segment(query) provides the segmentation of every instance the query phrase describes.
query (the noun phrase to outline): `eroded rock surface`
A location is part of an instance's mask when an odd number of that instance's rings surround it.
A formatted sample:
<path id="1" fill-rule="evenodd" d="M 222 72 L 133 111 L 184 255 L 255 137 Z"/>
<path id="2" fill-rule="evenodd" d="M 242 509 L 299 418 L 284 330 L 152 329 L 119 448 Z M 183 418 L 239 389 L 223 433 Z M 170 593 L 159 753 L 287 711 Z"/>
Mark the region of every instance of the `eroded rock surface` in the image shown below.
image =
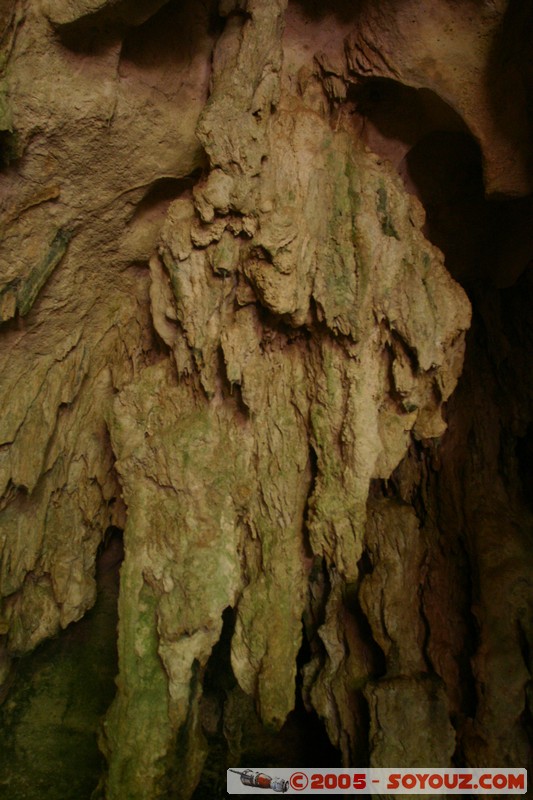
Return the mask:
<path id="1" fill-rule="evenodd" d="M 450 236 L 419 203 L 437 188 L 420 189 L 409 151 L 435 128 L 480 141 L 487 192 L 525 193 L 529 186 L 526 107 L 519 105 L 513 137 L 496 125 L 481 80 L 512 9 L 485 3 L 467 16 L 448 3 L 404 6 L 334 3 L 329 10 L 308 2 L 149 3 L 141 11 L 134 2 L 48 2 L 38 6 L 15 1 L 3 18 L 6 59 L 0 121 L 3 148 L 2 199 L 0 494 L 2 675 L 8 677 L 11 662 L 84 615 L 95 601 L 96 550 L 109 524 L 125 529 L 119 603 L 117 693 L 99 733 L 106 764 L 95 798 L 191 797 L 215 745 L 237 762 L 247 736 L 268 730 L 283 738 L 295 713 L 317 714 L 344 764 L 492 766 L 498 746 L 506 765 L 522 765 L 526 756 L 530 580 L 525 546 L 530 519 L 523 502 L 513 442 L 528 431 L 528 387 L 500 410 L 497 396 L 486 398 L 487 415 L 468 416 L 471 399 L 496 390 L 495 372 L 476 365 L 503 355 L 495 344 L 471 350 L 469 376 L 453 403 L 448 435 L 444 409 L 462 373 L 471 303 L 445 266 L 475 281 L 479 245 L 446 256 L 425 237 L 433 237 L 447 251 Z M 417 111 L 401 142 L 364 114 L 368 78 L 390 79 L 434 92 L 405 96 Z M 213 654 L 221 638 L 230 642 L 222 670 L 232 677 L 212 691 Z M 508 433 L 506 479 L 492 432 L 500 423 Z M 527 236 L 515 262 L 522 266 L 531 257 Z M 508 561 L 494 556 L 500 529 Z M 500 679 L 502 664 L 509 679 L 510 703 Z M 483 317 L 488 328 L 496 318 L 489 308 Z M 516 375 L 522 357 L 508 356 Z"/>

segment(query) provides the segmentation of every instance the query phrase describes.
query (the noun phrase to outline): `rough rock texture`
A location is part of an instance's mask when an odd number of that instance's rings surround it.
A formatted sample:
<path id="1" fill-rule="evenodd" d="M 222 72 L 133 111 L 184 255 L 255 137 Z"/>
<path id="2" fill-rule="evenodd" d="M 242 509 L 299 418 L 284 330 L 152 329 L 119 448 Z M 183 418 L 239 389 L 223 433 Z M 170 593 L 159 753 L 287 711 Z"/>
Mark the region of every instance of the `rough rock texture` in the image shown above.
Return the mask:
<path id="1" fill-rule="evenodd" d="M 359 76 L 389 78 L 409 86 L 432 90 L 459 114 L 481 146 L 484 154 L 485 185 L 488 193 L 521 195 L 532 191 L 531 122 L 527 96 L 532 75 L 530 55 L 526 52 L 528 37 L 532 33 L 533 18 L 530 4 L 503 0 L 457 3 L 450 0 L 438 0 L 428 3 L 423 0 L 411 0 L 399 4 L 387 1 L 383 3 L 362 3 L 358 10 L 356 24 L 347 41 L 348 72 Z M 510 48 L 518 48 L 510 60 Z M 415 42 L 424 42 L 421 48 Z"/>
<path id="2" fill-rule="evenodd" d="M 156 243 L 158 219 L 164 214 L 160 197 L 202 163 L 202 152 L 194 134 L 195 121 L 206 97 L 211 40 L 205 33 L 188 64 L 181 65 L 169 46 L 162 47 L 157 34 L 169 21 L 161 18 L 151 37 L 109 38 L 94 57 L 83 36 L 69 48 L 56 43 L 58 34 L 38 8 L 15 5 L 10 25 L 12 49 L 6 72 L 13 136 L 24 156 L 6 167 L 2 176 L 3 234 L 1 243 L 3 328 L 0 492 L 3 496 L 1 591 L 8 598 L 1 613 L 9 652 L 22 654 L 84 613 L 94 603 L 94 560 L 98 544 L 109 523 L 123 526 L 124 513 L 103 413 L 112 393 L 130 381 L 135 372 L 152 360 L 154 344 L 147 302 L 148 274 L 141 265 Z M 183 25 L 193 12 L 185 6 L 171 11 L 173 25 Z M 158 80 L 177 85 L 162 102 Z M 191 24 L 201 26 L 197 9 Z"/>
<path id="3" fill-rule="evenodd" d="M 282 763 L 281 749 L 316 761 L 300 730 L 325 731 L 341 763 L 385 766 L 526 765 L 531 718 L 531 509 L 526 506 L 532 394 L 527 367 L 531 335 L 520 274 L 533 257 L 530 198 L 488 204 L 484 194 L 517 196 L 530 191 L 529 96 L 531 69 L 519 34 L 531 18 L 512 3 L 331 3 L 237 0 L 209 3 L 112 0 L 28 3 L 14 0 L 0 16 L 4 53 L 0 111 L 2 233 L 0 286 L 1 390 L 0 447 L 0 676 L 5 685 L 10 748 L 23 754 L 25 726 L 40 703 L 29 704 L 13 676 L 38 644 L 82 617 L 96 600 L 95 553 L 110 525 L 124 530 L 124 560 L 119 577 L 117 692 L 98 734 L 105 763 L 94 798 L 149 800 L 209 792 L 210 758 L 223 770 L 247 755 Z M 509 119 L 486 80 L 502 61 L 522 87 Z M 33 796 L 14 779 L 21 756 L 1 777 L 14 799 Z M 499 229 L 493 261 L 484 259 L 495 221 Z"/>

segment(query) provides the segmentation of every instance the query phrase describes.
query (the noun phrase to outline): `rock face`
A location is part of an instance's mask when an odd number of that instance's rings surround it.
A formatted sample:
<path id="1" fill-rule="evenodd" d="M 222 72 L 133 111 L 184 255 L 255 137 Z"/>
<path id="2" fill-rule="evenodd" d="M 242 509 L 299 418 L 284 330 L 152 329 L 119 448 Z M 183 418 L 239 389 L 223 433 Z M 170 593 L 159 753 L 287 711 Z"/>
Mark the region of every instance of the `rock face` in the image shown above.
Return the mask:
<path id="1" fill-rule="evenodd" d="M 530 198 L 512 199 L 531 191 L 527 56 L 520 37 L 531 19 L 511 3 L 454 4 L 316 3 L 258 0 L 207 2 L 82 2 L 28 4 L 16 0 L 3 11 L 4 75 L 0 105 L 2 203 L 0 493 L 0 678 L 5 684 L 6 740 L 18 766 L 32 745 L 24 737 L 40 698 L 24 700 L 24 669 L 37 645 L 83 617 L 96 601 L 95 563 L 106 530 L 123 529 L 124 558 L 119 577 L 117 691 L 97 735 L 105 761 L 97 788 L 88 772 L 86 794 L 111 800 L 167 797 L 216 796 L 211 759 L 223 770 L 244 758 L 314 758 L 299 725 L 328 737 L 336 763 L 388 766 L 525 766 L 531 722 L 531 579 L 529 482 L 531 388 L 527 366 L 531 340 L 524 288 L 532 255 Z M 496 71 L 500 58 L 521 83 L 511 126 L 488 96 L 484 74 Z M 29 796 L 6 763 L 3 778 L 13 800 Z M 496 229 L 493 260 L 484 261 L 485 245 Z"/>

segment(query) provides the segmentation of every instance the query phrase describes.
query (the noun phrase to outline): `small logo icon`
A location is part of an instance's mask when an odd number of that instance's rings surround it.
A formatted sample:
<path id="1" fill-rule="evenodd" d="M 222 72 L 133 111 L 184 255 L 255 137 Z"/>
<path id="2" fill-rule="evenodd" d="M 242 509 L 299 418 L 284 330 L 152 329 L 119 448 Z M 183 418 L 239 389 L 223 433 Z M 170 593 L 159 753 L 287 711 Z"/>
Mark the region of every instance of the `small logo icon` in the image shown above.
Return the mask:
<path id="1" fill-rule="evenodd" d="M 270 789 L 276 792 L 284 793 L 288 791 L 289 785 L 289 780 L 269 776 L 264 773 L 256 772 L 250 769 L 240 771 L 233 769 L 228 770 L 240 776 L 241 783 L 244 785 L 262 789 Z"/>

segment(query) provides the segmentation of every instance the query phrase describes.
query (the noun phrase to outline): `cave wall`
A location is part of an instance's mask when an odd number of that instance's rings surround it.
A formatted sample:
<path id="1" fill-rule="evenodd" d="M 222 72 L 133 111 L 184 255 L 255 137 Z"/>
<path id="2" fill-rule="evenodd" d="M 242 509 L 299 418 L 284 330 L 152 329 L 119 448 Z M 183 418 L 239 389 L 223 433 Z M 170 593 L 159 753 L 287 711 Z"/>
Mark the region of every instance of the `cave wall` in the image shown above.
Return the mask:
<path id="1" fill-rule="evenodd" d="M 6 748 L 2 782 L 23 797 L 16 775 L 30 762 L 32 720 L 44 701 L 31 689 L 40 672 L 69 663 L 74 629 L 98 617 L 96 565 L 110 529 L 124 531 L 118 602 L 118 667 L 114 700 L 108 656 L 103 659 L 102 724 L 82 706 L 93 744 L 86 796 L 113 798 L 188 797 L 215 790 L 212 760 L 221 768 L 266 753 L 272 764 L 317 758 L 308 732 L 312 730 L 333 763 L 385 766 L 526 766 L 531 732 L 531 333 L 528 297 L 533 249 L 531 186 L 531 59 L 524 42 L 533 22 L 530 4 L 510 2 L 315 3 L 310 0 L 171 2 L 14 0 L 1 13 L 0 151 L 1 155 L 0 416 L 0 681 Z M 43 650 L 51 636 L 56 647 L 49 665 Z M 106 615 L 113 639 L 116 618 Z"/>

